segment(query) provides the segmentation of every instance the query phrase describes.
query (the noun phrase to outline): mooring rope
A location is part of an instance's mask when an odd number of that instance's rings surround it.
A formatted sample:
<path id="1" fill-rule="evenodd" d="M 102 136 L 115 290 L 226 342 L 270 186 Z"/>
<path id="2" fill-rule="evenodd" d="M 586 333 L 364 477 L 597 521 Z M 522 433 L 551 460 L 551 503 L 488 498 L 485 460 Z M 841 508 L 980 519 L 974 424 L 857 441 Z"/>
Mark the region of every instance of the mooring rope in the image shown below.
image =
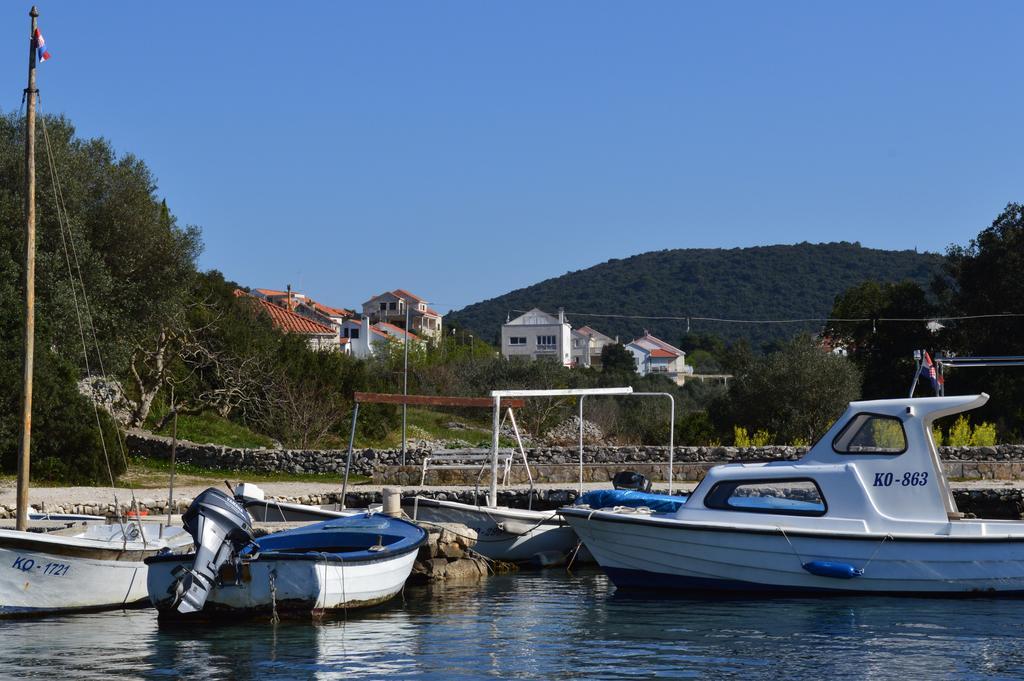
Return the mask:
<path id="1" fill-rule="evenodd" d="M 895 541 L 891 534 L 886 534 L 879 543 L 870 557 L 861 570 L 864 572 L 874 559 L 878 553 L 882 546 L 887 540 L 891 540 Z"/>
<path id="2" fill-rule="evenodd" d="M 280 618 L 278 614 L 276 602 L 276 569 L 272 569 L 269 573 L 269 582 L 272 610 L 270 622 L 275 625 L 280 622 Z"/>

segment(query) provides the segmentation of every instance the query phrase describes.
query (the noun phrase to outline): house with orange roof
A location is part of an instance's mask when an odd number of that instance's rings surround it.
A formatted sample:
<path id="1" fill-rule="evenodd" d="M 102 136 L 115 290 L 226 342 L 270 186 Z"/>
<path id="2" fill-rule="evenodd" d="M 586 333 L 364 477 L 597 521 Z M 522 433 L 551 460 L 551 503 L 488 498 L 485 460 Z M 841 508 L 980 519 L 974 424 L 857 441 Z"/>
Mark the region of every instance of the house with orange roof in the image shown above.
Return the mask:
<path id="1" fill-rule="evenodd" d="M 273 325 L 282 332 L 292 334 L 298 334 L 306 337 L 309 346 L 314 350 L 337 351 L 341 350 L 340 337 L 338 331 L 330 325 L 311 319 L 285 307 L 270 301 L 266 296 L 255 295 L 236 288 L 235 296 L 251 304 L 256 311 L 268 315 Z"/>
<path id="2" fill-rule="evenodd" d="M 293 290 L 289 284 L 284 291 L 261 288 L 252 289 L 251 294 L 266 301 L 322 324 L 333 327 L 340 334 L 342 322 L 346 319 L 356 315 L 350 310 L 329 306 L 314 300 L 306 295 Z"/>
<path id="3" fill-rule="evenodd" d="M 645 330 L 644 335 L 628 343 L 624 346 L 635 358 L 638 372 L 642 377 L 650 374 L 666 376 L 680 386 L 684 384 L 687 377 L 693 375 L 693 367 L 686 364 L 684 351 L 660 339 L 655 337 Z"/>
<path id="4" fill-rule="evenodd" d="M 430 307 L 428 302 L 420 297 L 404 289 L 395 289 L 373 297 L 362 304 L 362 314 L 372 323 L 385 322 L 404 329 L 406 325 L 406 315 L 409 315 L 409 331 L 421 338 L 435 340 L 440 339 L 442 331 L 442 315 Z"/>

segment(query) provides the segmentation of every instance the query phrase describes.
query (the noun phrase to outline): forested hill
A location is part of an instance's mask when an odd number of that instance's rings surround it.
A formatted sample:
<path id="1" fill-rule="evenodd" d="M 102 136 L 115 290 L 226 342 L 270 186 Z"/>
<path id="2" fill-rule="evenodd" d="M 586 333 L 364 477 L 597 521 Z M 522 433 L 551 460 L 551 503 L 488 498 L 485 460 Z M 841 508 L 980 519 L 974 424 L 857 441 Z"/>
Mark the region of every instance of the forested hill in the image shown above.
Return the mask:
<path id="1" fill-rule="evenodd" d="M 506 317 L 536 307 L 552 313 L 564 307 L 574 328 L 587 324 L 602 332 L 626 341 L 642 333 L 644 328 L 667 341 L 677 344 L 686 332 L 686 321 L 620 319 L 595 315 L 637 315 L 757 319 L 826 318 L 838 293 L 866 280 L 895 281 L 910 279 L 927 286 L 944 259 L 938 254 L 864 248 L 858 243 L 841 242 L 724 249 L 684 249 L 656 251 L 609 261 L 584 270 L 576 271 L 451 312 L 448 320 L 496 343 Z M 745 336 L 756 349 L 769 341 L 785 339 L 803 330 L 818 331 L 821 324 L 738 324 L 692 320 L 692 333 L 718 335 L 731 341 Z"/>

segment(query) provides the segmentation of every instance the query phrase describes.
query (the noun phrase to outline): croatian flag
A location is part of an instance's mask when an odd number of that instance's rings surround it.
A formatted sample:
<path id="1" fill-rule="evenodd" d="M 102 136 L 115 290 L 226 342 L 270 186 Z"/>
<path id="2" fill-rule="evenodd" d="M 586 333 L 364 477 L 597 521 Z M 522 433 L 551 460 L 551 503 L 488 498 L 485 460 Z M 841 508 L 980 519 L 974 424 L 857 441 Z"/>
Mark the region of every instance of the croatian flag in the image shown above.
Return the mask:
<path id="1" fill-rule="evenodd" d="M 936 395 L 940 395 L 940 387 L 944 381 L 942 377 L 938 373 L 936 367 L 927 351 L 923 353 L 923 362 L 920 372 L 921 378 L 927 378 L 930 382 Z"/>
<path id="2" fill-rule="evenodd" d="M 45 47 L 45 41 L 41 32 L 37 27 L 35 30 L 33 42 L 37 53 L 37 59 L 39 63 L 43 63 L 52 57 Z"/>

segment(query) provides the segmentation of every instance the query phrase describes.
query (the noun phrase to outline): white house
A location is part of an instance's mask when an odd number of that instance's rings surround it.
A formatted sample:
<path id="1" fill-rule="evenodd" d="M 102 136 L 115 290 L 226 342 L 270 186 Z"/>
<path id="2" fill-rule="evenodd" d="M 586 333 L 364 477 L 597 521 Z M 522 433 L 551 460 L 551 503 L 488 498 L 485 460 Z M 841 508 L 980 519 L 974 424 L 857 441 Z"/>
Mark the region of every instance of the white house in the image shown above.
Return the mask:
<path id="1" fill-rule="evenodd" d="M 601 354 L 604 347 L 618 341 L 588 326 L 572 329 L 572 365 L 578 367 L 596 367 L 601 365 Z"/>
<path id="2" fill-rule="evenodd" d="M 651 335 L 645 331 L 644 335 L 625 345 L 626 349 L 634 356 L 637 366 L 637 372 L 642 376 L 650 374 L 664 375 L 671 379 L 678 385 L 683 385 L 687 376 L 693 375 L 693 367 L 685 364 L 685 352 Z"/>
<path id="3" fill-rule="evenodd" d="M 363 316 L 368 317 L 371 323 L 386 322 L 404 328 L 408 309 L 410 321 L 410 331 L 422 337 L 434 339 L 440 339 L 442 331 L 442 315 L 430 307 L 427 301 L 403 289 L 396 289 L 373 297 L 363 303 Z"/>
<path id="4" fill-rule="evenodd" d="M 565 366 L 572 365 L 572 328 L 565 320 L 564 312 L 560 309 L 557 317 L 535 308 L 514 319 L 508 321 L 502 326 L 501 337 L 501 351 L 505 358 L 546 359 L 558 362 Z"/>
<path id="5" fill-rule="evenodd" d="M 343 350 L 356 357 L 365 359 L 377 353 L 382 348 L 381 344 L 390 342 L 403 343 L 407 334 L 411 345 L 422 346 L 425 342 L 415 334 L 407 333 L 404 329 L 385 322 L 371 323 L 367 317 L 363 317 L 360 321 L 352 318 L 344 320 L 341 327 L 341 345 Z"/>

